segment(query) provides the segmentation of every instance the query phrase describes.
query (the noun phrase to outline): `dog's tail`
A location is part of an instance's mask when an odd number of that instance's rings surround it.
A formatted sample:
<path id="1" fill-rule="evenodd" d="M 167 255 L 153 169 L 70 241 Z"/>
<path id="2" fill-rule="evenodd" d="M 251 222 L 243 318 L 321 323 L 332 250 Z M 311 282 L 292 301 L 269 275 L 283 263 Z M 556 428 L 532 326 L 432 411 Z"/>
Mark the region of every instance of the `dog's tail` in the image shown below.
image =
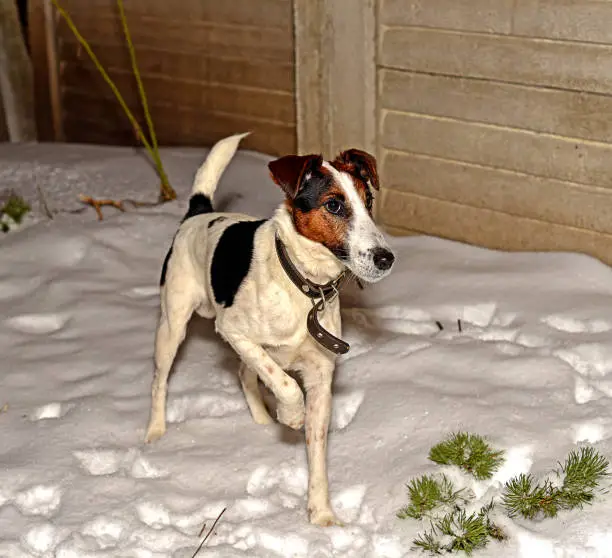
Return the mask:
<path id="1" fill-rule="evenodd" d="M 213 197 L 219 181 L 223 173 L 229 164 L 239 146 L 240 141 L 250 133 L 250 132 L 230 136 L 219 141 L 213 146 L 206 159 L 196 173 L 194 180 L 191 197 L 189 203 L 189 209 L 185 219 L 200 214 L 213 212 Z"/>

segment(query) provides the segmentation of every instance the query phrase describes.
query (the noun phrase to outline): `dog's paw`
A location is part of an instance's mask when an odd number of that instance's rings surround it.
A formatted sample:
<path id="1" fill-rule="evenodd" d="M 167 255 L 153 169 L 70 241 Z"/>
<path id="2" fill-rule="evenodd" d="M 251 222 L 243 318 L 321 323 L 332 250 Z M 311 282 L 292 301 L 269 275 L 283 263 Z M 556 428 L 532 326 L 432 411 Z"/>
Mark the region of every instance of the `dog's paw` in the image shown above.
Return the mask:
<path id="1" fill-rule="evenodd" d="M 309 515 L 310 523 L 314 525 L 325 527 L 336 526 L 344 526 L 344 524 L 336 517 L 334 513 L 331 508 L 317 508 L 309 510 Z"/>
<path id="2" fill-rule="evenodd" d="M 150 424 L 147 431 L 145 438 L 145 443 L 149 444 L 154 442 L 161 438 L 164 434 L 166 430 L 165 424 Z"/>
<path id="3" fill-rule="evenodd" d="M 293 429 L 298 430 L 303 428 L 305 421 L 305 410 L 303 396 L 302 399 L 296 403 L 289 405 L 285 405 L 279 404 L 277 410 L 277 418 L 279 422 Z"/>

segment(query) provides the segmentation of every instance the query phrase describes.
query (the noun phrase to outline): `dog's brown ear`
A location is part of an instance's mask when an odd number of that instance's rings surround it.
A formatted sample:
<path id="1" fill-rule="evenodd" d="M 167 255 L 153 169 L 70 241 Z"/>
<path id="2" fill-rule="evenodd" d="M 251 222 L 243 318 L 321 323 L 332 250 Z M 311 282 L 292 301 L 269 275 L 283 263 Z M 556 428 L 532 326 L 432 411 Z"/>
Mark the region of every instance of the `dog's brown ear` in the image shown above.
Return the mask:
<path id="1" fill-rule="evenodd" d="M 364 151 L 357 149 L 351 149 L 340 153 L 336 160 L 348 167 L 348 172 L 367 182 L 369 181 L 375 190 L 379 190 L 379 179 L 377 169 L 377 165 L 375 157 Z"/>
<path id="2" fill-rule="evenodd" d="M 272 179 L 279 185 L 290 199 L 293 199 L 299 191 L 303 180 L 308 171 L 314 171 L 321 167 L 322 163 L 322 156 L 312 154 L 303 156 L 291 155 L 285 156 L 268 163 L 268 167 L 270 171 Z"/>

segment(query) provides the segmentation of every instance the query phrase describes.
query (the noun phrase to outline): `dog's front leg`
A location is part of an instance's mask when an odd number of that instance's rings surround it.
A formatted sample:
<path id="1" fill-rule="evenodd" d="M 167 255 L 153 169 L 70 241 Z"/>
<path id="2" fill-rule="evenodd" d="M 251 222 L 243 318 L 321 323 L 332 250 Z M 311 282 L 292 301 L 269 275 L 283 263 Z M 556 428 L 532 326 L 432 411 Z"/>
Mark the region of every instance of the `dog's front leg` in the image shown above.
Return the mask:
<path id="1" fill-rule="evenodd" d="M 306 393 L 306 414 L 305 425 L 307 452 L 309 467 L 308 502 L 308 510 L 311 523 L 322 526 L 341 525 L 330 507 L 327 470 L 327 447 L 328 431 L 331 413 L 332 397 L 331 389 L 334 366 L 332 361 L 318 359 L 302 372 Z"/>
<path id="2" fill-rule="evenodd" d="M 304 395 L 297 382 L 282 369 L 277 364 L 262 347 L 243 337 L 226 336 L 227 340 L 240 357 L 244 364 L 258 375 L 266 386 L 272 391 L 277 401 L 277 417 L 279 422 L 297 430 L 304 426 Z"/>

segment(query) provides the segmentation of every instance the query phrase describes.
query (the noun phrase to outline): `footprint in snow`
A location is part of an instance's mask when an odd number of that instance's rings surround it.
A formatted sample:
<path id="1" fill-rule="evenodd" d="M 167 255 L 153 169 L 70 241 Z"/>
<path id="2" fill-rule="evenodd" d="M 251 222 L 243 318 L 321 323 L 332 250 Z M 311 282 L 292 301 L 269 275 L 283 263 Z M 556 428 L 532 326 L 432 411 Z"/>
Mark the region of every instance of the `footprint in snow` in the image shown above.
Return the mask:
<path id="1" fill-rule="evenodd" d="M 238 523 L 268 516 L 277 512 L 279 508 L 267 499 L 263 498 L 248 497 L 239 499 L 232 503 L 227 513 L 227 517 L 230 521 Z"/>
<path id="2" fill-rule="evenodd" d="M 167 472 L 158 468 L 142 455 L 137 455 L 131 465 L 130 470 L 131 476 L 136 479 L 152 479 L 163 478 L 168 476 Z"/>
<path id="3" fill-rule="evenodd" d="M 58 486 L 52 485 L 37 485 L 18 493 L 13 502 L 23 515 L 32 515 L 51 516 L 59 507 L 61 503 L 62 491 Z"/>
<path id="4" fill-rule="evenodd" d="M 577 404 L 582 405 L 601 398 L 602 394 L 588 381 L 581 377 L 576 377 L 575 380 L 574 395 L 574 399 Z"/>
<path id="5" fill-rule="evenodd" d="M 2 279 L 2 285 L 0 289 L 0 301 L 12 299 L 25 298 L 30 294 L 38 289 L 42 285 L 43 281 L 42 277 L 31 277 L 27 278 L 23 277 L 19 277 L 19 279 L 15 279 L 4 276 Z"/>
<path id="6" fill-rule="evenodd" d="M 112 549 L 118 546 L 119 543 L 129 531 L 129 524 L 116 518 L 100 516 L 85 525 L 81 532 L 85 536 L 92 537 L 96 542 L 100 550 Z"/>
<path id="7" fill-rule="evenodd" d="M 95 476 L 113 475 L 121 471 L 125 472 L 135 479 L 153 479 L 162 478 L 167 476 L 167 472 L 156 467 L 137 450 L 121 451 L 114 449 L 102 449 L 89 449 L 74 452 L 74 456 L 79 462 L 82 469 L 90 475 Z"/>
<path id="8" fill-rule="evenodd" d="M 170 513 L 161 503 L 141 502 L 136 507 L 138 517 L 142 523 L 154 529 L 160 529 L 171 525 Z"/>
<path id="9" fill-rule="evenodd" d="M 263 516 L 276 512 L 276 508 L 268 499 L 273 496 L 277 497 L 280 504 L 285 508 L 294 509 L 301 503 L 307 492 L 308 474 L 306 467 L 299 466 L 285 461 L 277 467 L 271 467 L 264 465 L 259 466 L 252 472 L 247 484 L 246 491 L 251 497 L 240 502 L 240 510 L 245 512 L 243 521 L 254 515 Z M 332 506 L 341 518 L 347 521 L 357 521 L 362 515 L 363 502 L 365 497 L 366 485 L 353 485 L 337 493 L 332 499 Z"/>
<path id="10" fill-rule="evenodd" d="M 330 558 L 332 553 L 320 554 L 315 547 L 317 543 L 308 542 L 305 538 L 293 533 L 280 534 L 267 528 L 247 524 L 238 526 L 226 533 L 219 533 L 215 538 L 216 542 L 233 547 L 238 553 L 229 553 L 228 556 L 279 556 L 295 558 Z"/>
<path id="11" fill-rule="evenodd" d="M 94 449 L 90 450 L 75 451 L 74 455 L 79 462 L 82 468 L 89 474 L 93 476 L 97 476 L 110 475 L 116 473 L 122 466 L 124 459 L 124 455 L 119 451 L 111 449 Z"/>
<path id="12" fill-rule="evenodd" d="M 58 402 L 53 402 L 39 407 L 29 416 L 30 420 L 34 422 L 42 420 L 62 418 L 74 405 L 64 405 Z"/>
<path id="13" fill-rule="evenodd" d="M 60 533 L 56 527 L 50 523 L 45 522 L 37 525 L 29 529 L 22 538 L 22 545 L 32 551 L 37 555 L 45 555 L 52 552 L 56 547 L 60 541 Z"/>
<path id="14" fill-rule="evenodd" d="M 211 391 L 202 393 L 185 395 L 173 398 L 168 402 L 167 415 L 168 423 L 179 423 L 191 418 L 223 417 L 235 413 L 244 411 L 247 407 L 242 394 L 236 393 L 235 395 L 229 394 L 223 394 Z"/>
<path id="15" fill-rule="evenodd" d="M 366 485 L 354 485 L 343 490 L 332 498 L 331 504 L 333 509 L 335 510 L 339 517 L 348 522 L 355 522 L 360 516 L 366 491 Z"/>
<path id="16" fill-rule="evenodd" d="M 5 324 L 14 330 L 22 333 L 35 334 L 48 334 L 56 332 L 63 328 L 69 320 L 69 314 L 50 313 L 48 314 L 25 314 L 12 317 L 5 320 Z"/>
<path id="17" fill-rule="evenodd" d="M 344 394 L 340 393 L 335 395 L 333 401 L 332 415 L 330 428 L 333 430 L 342 430 L 352 423 L 364 399 L 365 395 L 363 391 L 359 390 Z"/>
<path id="18" fill-rule="evenodd" d="M 149 298 L 158 296 L 160 291 L 159 286 L 155 285 L 145 285 L 141 286 L 134 287 L 124 292 L 124 296 L 131 298 Z"/>
<path id="19" fill-rule="evenodd" d="M 604 320 L 596 319 L 586 319 L 580 320 L 572 317 L 560 315 L 550 315 L 542 319 L 543 322 L 551 328 L 561 332 L 572 333 L 600 333 L 612 330 L 612 323 Z"/>
<path id="20" fill-rule="evenodd" d="M 573 426 L 573 434 L 572 439 L 575 444 L 586 442 L 590 444 L 594 444 L 606 438 L 606 430 L 605 425 L 601 423 L 601 421 L 590 421 L 588 422 L 578 423 Z"/>
<path id="21" fill-rule="evenodd" d="M 612 347 L 602 343 L 585 343 L 566 349 L 566 348 L 555 350 L 552 354 L 572 367 L 576 373 L 575 382 L 575 401 L 579 404 L 584 404 L 602 397 L 612 398 Z"/>
<path id="22" fill-rule="evenodd" d="M 222 501 L 215 501 L 206 503 L 198 502 L 197 507 L 185 512 L 175 512 L 170 517 L 171 524 L 182 533 L 191 536 L 197 536 L 201 529 L 203 524 L 211 525 L 224 508 L 228 508 L 227 513 L 231 512 L 231 507 L 228 502 Z"/>
<path id="23" fill-rule="evenodd" d="M 297 466 L 288 462 L 284 462 L 273 468 L 263 465 L 256 468 L 251 475 L 247 483 L 247 493 L 252 496 L 259 497 L 265 496 L 275 491 L 280 491 L 286 494 L 302 497 L 306 494 L 307 489 L 308 475 L 306 467 Z"/>

